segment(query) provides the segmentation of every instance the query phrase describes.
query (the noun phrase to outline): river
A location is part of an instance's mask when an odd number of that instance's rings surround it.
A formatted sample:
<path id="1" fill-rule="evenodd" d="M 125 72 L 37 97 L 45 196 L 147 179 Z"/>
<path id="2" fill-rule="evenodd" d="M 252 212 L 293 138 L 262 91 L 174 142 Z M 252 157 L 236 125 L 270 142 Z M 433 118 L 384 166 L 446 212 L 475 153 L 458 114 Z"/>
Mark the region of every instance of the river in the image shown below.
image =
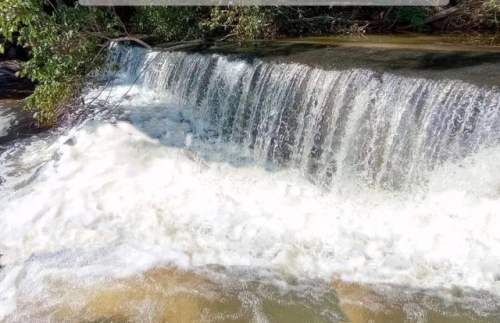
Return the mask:
<path id="1" fill-rule="evenodd" d="M 225 48 L 188 52 L 148 51 L 138 47 L 115 46 L 100 82 L 89 87 L 64 124 L 36 135 L 9 137 L 0 148 L 0 245 L 2 269 L 0 273 L 0 322 L 458 322 L 498 322 L 500 318 L 500 102 L 499 79 L 500 54 L 311 46 L 303 44 L 245 50 Z M 9 135 L 17 117 L 0 109 L 0 136 Z"/>

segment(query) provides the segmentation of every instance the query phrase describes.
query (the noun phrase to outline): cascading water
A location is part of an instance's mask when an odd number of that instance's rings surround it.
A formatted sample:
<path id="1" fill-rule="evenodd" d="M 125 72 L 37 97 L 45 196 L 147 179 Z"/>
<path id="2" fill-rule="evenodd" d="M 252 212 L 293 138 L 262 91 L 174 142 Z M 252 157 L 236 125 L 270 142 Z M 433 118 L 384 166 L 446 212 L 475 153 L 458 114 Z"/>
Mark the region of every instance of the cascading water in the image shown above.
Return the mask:
<path id="1" fill-rule="evenodd" d="M 117 47 L 109 67 L 119 64 L 118 72 L 111 68 L 98 88 L 85 95 L 85 121 L 27 140 L 21 140 L 0 151 L 0 171 L 6 182 L 0 186 L 0 250 L 4 267 L 0 274 L 0 319 L 9 322 L 37 321 L 171 321 L 342 322 L 348 317 L 357 323 L 376 318 L 382 322 L 496 322 L 500 316 L 500 91 L 455 80 L 433 80 L 406 77 L 364 69 L 324 70 L 301 65 L 239 59 L 224 55 L 175 52 L 150 52 L 136 47 Z"/>
<path id="2" fill-rule="evenodd" d="M 357 69 L 345 71 L 326 71 L 296 64 L 273 64 L 257 61 L 250 64 L 244 61 L 230 61 L 225 57 L 214 55 L 187 55 L 183 53 L 145 53 L 143 49 L 137 48 L 117 55 L 117 63 L 127 61 L 124 70 L 130 82 L 136 82 L 148 89 L 169 94 L 176 99 L 176 104 L 196 110 L 197 117 L 207 121 L 214 141 L 238 143 L 259 165 L 268 162 L 278 166 L 298 168 L 305 174 L 309 174 L 320 183 L 329 183 L 333 177 L 356 176 L 377 187 L 407 189 L 428 170 L 448 160 L 457 160 L 486 147 L 495 146 L 500 142 L 500 92 L 483 89 L 458 81 L 431 81 L 423 79 L 407 79 L 392 75 Z"/>

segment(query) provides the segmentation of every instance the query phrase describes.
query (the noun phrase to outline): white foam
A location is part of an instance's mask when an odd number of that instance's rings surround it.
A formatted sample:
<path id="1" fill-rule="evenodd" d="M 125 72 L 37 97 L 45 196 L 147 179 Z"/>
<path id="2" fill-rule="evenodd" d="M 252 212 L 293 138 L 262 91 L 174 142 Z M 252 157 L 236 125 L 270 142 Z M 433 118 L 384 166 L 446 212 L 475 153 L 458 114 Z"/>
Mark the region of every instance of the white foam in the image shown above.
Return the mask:
<path id="1" fill-rule="evenodd" d="M 14 115 L 11 113 L 4 113 L 6 112 L 2 110 L 2 106 L 0 103 L 0 137 L 6 136 L 8 134 L 8 130 L 10 129 L 12 121 L 14 120 Z"/>
<path id="2" fill-rule="evenodd" d="M 230 266 L 241 265 L 270 267 L 303 277 L 330 277 L 338 275 L 347 280 L 407 284 L 422 287 L 461 285 L 493 289 L 500 265 L 500 220 L 498 214 L 500 199 L 489 190 L 486 196 L 471 185 L 457 186 L 452 190 L 439 188 L 439 178 L 449 173 L 448 165 L 436 171 L 430 192 L 417 196 L 367 190 L 323 192 L 292 171 L 269 172 L 257 166 L 235 167 L 225 163 L 206 163 L 194 153 L 182 149 L 162 146 L 127 123 L 93 124 L 76 136 L 76 146 L 64 145 L 59 150 L 60 159 L 48 162 L 33 182 L 2 202 L 0 236 L 4 264 L 22 264 L 31 254 L 39 252 L 55 252 L 62 249 L 91 249 L 102 245 L 122 246 L 137 241 L 169 251 L 177 250 L 191 256 L 192 265 L 219 264 Z M 499 149 L 492 149 L 482 154 L 492 157 L 463 170 L 471 176 L 469 182 L 481 178 L 473 176 L 475 170 L 493 174 L 498 168 Z M 479 186 L 496 185 L 497 181 L 491 181 Z M 141 267 L 139 258 L 134 260 Z"/>
<path id="3" fill-rule="evenodd" d="M 444 164 L 428 175 L 428 183 L 418 192 L 391 192 L 361 187 L 345 181 L 335 183 L 326 191 L 310 182 L 295 169 L 277 170 L 250 162 L 235 164 L 231 155 L 248 157 L 241 147 L 202 140 L 207 125 L 189 115 L 189 110 L 173 107 L 174 97 L 159 97 L 135 87 L 114 87 L 112 93 L 104 93 L 108 104 L 122 104 L 118 109 L 98 111 L 94 119 L 109 119 L 112 123 L 95 121 L 54 141 L 36 140 L 26 147 L 25 158 L 9 166 L 30 169 L 43 164 L 31 181 L 19 189 L 11 188 L 0 195 L 0 247 L 4 269 L 0 278 L 0 318 L 15 310 L 20 288 L 44 289 L 43 274 L 52 273 L 69 279 L 68 262 L 74 262 L 81 279 L 91 280 L 98 276 L 121 277 L 141 272 L 162 263 L 173 262 L 183 267 L 209 265 L 262 267 L 302 278 L 339 278 L 350 281 L 407 285 L 421 288 L 460 285 L 499 293 L 500 261 L 500 147 L 485 148 L 463 160 Z M 62 144 L 74 135 L 76 144 Z M 44 164 L 57 148 L 56 157 Z M 131 123 L 114 121 L 126 117 Z M 31 257 L 39 262 L 26 262 Z"/>

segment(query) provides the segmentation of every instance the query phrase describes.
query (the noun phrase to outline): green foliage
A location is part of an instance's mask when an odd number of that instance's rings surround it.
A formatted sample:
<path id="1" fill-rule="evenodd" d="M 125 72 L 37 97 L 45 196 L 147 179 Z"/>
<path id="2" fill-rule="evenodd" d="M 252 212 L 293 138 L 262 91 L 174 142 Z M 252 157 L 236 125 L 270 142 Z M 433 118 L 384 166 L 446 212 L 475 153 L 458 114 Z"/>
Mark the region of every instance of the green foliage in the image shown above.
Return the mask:
<path id="1" fill-rule="evenodd" d="M 210 11 L 209 15 L 199 22 L 199 26 L 204 30 L 206 34 L 224 34 L 233 33 L 239 18 L 239 14 L 235 7 L 232 8 L 228 7 L 213 7 Z"/>
<path id="2" fill-rule="evenodd" d="M 165 41 L 183 41 L 208 37 L 222 36 L 228 34 L 234 34 L 241 39 L 256 39 L 268 36 L 268 28 L 270 21 L 269 8 L 263 7 L 229 6 L 231 7 L 189 7 L 140 7 L 132 19 L 132 25 L 135 32 L 147 34 L 151 35 L 158 40 Z"/>
<path id="3" fill-rule="evenodd" d="M 139 7 L 136 13 L 132 19 L 132 25 L 135 32 L 147 34 L 151 35 L 156 38 L 166 41 L 179 40 L 187 40 L 199 38 L 203 36 L 203 31 L 199 24 L 208 8 L 182 6 L 166 7 L 160 6 L 158 7 Z"/>
<path id="4" fill-rule="evenodd" d="M 1 0 L 0 5 L 0 33 L 8 40 L 30 50 L 30 60 L 24 64 L 18 76 L 28 77 L 39 84 L 28 100 L 27 108 L 36 111 L 36 115 L 40 124 L 47 125 L 55 121 L 56 113 L 70 96 L 75 93 L 82 81 L 83 77 L 104 61 L 104 55 L 98 55 L 103 38 L 116 36 L 116 18 L 97 8 L 76 6 L 61 6 L 53 7 L 45 0 Z"/>
<path id="5" fill-rule="evenodd" d="M 401 7 L 394 7 L 392 12 L 392 16 L 396 23 L 402 26 L 410 26 L 414 27 L 417 31 L 422 32 L 428 31 L 428 27 L 425 23 L 426 19 L 430 16 L 431 10 L 427 7 L 422 7 L 405 6 Z"/>
<path id="6" fill-rule="evenodd" d="M 209 16 L 200 22 L 200 26 L 205 30 L 209 30 L 205 34 L 221 34 L 226 33 L 235 34 L 239 39 L 250 40 L 269 37 L 270 26 L 272 22 L 271 11 L 268 7 L 255 7 L 234 6 L 230 7 L 213 7 L 210 12 Z"/>
<path id="7" fill-rule="evenodd" d="M 271 16 L 271 12 L 267 8 L 259 7 L 243 7 L 240 14 L 238 22 L 236 26 L 235 31 L 237 37 L 244 39 L 249 39 L 253 40 L 255 39 L 264 38 L 269 35 L 269 31 L 268 27 L 272 24 Z"/>

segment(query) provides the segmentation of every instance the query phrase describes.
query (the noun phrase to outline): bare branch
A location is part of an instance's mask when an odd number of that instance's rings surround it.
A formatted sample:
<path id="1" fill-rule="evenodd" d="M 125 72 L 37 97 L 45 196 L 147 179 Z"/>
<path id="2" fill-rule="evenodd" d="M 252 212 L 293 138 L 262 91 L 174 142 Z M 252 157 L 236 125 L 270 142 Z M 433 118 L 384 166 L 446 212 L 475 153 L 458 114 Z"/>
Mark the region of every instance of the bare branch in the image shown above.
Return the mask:
<path id="1" fill-rule="evenodd" d="M 103 47 L 107 47 L 113 42 L 125 42 L 127 41 L 134 42 L 148 49 L 148 50 L 152 50 L 152 47 L 143 41 L 135 37 L 129 36 L 125 36 L 127 37 L 122 37 L 110 39 L 103 45 Z"/>
<path id="2" fill-rule="evenodd" d="M 215 43 L 220 43 L 226 41 L 228 39 L 236 36 L 236 33 L 231 33 L 221 38 L 216 40 Z"/>
<path id="3" fill-rule="evenodd" d="M 439 12 L 432 16 L 427 18 L 425 21 L 426 24 L 446 17 L 458 11 L 460 9 L 457 7 L 452 7 L 447 9 L 446 9 Z"/>

